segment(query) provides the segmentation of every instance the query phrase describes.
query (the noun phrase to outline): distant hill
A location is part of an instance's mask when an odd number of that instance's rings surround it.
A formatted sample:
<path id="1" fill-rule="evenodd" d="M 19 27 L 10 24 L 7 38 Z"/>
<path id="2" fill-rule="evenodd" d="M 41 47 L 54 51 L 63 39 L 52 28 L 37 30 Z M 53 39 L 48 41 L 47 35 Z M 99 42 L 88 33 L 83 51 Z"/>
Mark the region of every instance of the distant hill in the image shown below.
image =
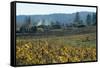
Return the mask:
<path id="1" fill-rule="evenodd" d="M 45 21 L 44 25 L 45 24 L 50 24 L 50 22 L 56 22 L 56 21 L 60 23 L 61 25 L 65 23 L 66 24 L 68 24 L 73 23 L 76 13 L 69 14 L 59 13 L 54 13 L 56 14 L 42 15 L 20 15 L 16 16 L 16 19 L 17 25 L 21 25 L 25 23 L 26 21 L 27 16 L 30 16 L 31 20 L 31 24 L 32 23 L 36 25 L 39 24 L 39 21 Z M 92 15 L 94 13 L 92 12 L 79 12 L 80 17 L 81 21 L 82 19 L 84 24 L 85 24 L 86 18 L 88 14 Z"/>

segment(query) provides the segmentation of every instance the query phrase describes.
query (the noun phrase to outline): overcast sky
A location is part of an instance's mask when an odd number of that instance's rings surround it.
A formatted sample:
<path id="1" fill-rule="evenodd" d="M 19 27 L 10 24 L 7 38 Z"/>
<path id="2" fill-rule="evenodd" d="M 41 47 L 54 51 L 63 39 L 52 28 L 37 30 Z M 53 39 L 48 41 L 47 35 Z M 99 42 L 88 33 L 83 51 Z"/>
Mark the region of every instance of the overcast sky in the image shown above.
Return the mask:
<path id="1" fill-rule="evenodd" d="M 94 12 L 96 12 L 96 8 L 94 7 L 84 7 L 72 6 L 68 6 L 54 5 L 50 5 L 38 4 L 24 3 L 17 3 L 16 6 L 16 15 L 35 15 L 46 14 L 59 13 L 71 13 L 83 11 Z"/>

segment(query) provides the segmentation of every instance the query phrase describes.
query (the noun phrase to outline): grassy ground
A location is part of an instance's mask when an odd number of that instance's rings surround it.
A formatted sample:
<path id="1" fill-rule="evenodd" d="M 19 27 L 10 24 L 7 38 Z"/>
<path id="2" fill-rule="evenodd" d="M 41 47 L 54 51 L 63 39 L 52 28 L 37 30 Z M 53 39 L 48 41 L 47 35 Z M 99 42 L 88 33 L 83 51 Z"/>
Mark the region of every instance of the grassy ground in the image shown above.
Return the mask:
<path id="1" fill-rule="evenodd" d="M 96 33 L 88 33 L 86 34 L 87 33 L 83 34 L 71 35 L 69 36 L 65 35 L 60 37 L 60 36 L 58 37 L 54 36 L 42 38 L 33 38 L 35 37 L 28 38 L 28 37 L 25 39 L 17 37 L 16 44 L 16 64 L 19 65 L 24 65 L 39 64 L 57 63 L 73 62 L 88 61 L 95 61 L 96 59 Z"/>

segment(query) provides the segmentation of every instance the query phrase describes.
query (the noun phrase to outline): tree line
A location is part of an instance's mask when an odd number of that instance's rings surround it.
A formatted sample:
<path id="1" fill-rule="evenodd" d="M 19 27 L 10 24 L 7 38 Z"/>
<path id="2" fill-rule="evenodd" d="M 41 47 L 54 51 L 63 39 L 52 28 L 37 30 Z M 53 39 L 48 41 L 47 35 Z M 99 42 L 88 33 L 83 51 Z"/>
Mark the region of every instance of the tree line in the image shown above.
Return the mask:
<path id="1" fill-rule="evenodd" d="M 96 25 L 96 13 L 91 14 L 93 15 L 89 14 L 87 15 L 86 18 L 86 22 L 85 20 L 86 24 L 83 23 L 83 19 L 82 21 L 80 18 L 79 12 L 77 12 L 74 20 L 73 26 L 76 27 L 82 27 L 89 26 Z"/>
<path id="2" fill-rule="evenodd" d="M 45 25 L 44 22 L 46 20 L 41 21 L 43 22 L 41 25 L 37 26 L 32 23 L 31 22 L 31 18 L 29 15 L 26 19 L 26 23 L 25 23 L 20 27 L 17 26 L 16 28 L 16 32 L 19 33 L 34 33 L 39 31 L 42 32 L 40 31 L 44 32 L 42 31 L 48 31 L 54 29 L 60 29 L 68 27 L 73 27 L 78 28 L 90 26 L 95 26 L 96 24 L 96 13 L 91 14 L 87 14 L 85 22 L 86 22 L 85 25 L 82 19 L 81 20 L 80 15 L 78 11 L 75 16 L 72 24 L 70 25 L 66 24 L 62 24 L 61 26 L 61 23 L 57 21 L 53 22 L 54 21 L 50 22 L 52 24 L 48 25 Z"/>

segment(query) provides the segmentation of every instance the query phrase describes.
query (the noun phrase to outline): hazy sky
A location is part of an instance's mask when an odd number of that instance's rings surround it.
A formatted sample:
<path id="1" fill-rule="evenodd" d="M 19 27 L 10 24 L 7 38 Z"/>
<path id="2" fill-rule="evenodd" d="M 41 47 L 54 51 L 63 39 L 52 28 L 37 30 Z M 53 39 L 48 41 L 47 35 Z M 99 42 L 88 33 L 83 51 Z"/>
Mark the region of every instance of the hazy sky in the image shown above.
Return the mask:
<path id="1" fill-rule="evenodd" d="M 63 6 L 59 5 L 61 6 L 57 5 L 49 5 L 37 4 L 39 5 L 35 4 L 23 3 L 17 3 L 16 6 L 16 14 L 19 15 L 33 15 L 46 14 L 59 13 L 71 13 L 83 11 L 94 12 L 96 12 L 96 8 L 94 7 L 85 7 L 71 6 Z"/>

